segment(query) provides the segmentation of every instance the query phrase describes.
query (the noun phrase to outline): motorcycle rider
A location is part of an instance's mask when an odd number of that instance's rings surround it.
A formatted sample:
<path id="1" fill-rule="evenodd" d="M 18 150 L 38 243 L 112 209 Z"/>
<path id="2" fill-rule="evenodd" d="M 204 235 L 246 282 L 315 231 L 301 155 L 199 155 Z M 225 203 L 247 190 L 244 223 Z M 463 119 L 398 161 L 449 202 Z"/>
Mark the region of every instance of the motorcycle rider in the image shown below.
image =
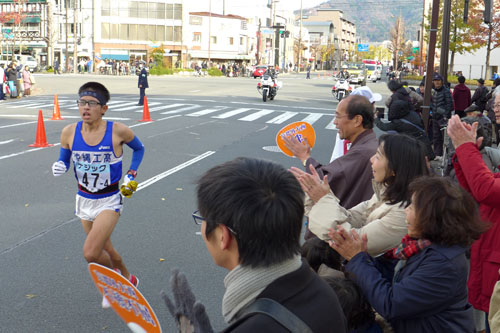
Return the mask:
<path id="1" fill-rule="evenodd" d="M 349 72 L 347 71 L 348 67 L 347 65 L 343 65 L 342 67 L 342 71 L 339 72 L 337 76 L 339 79 L 343 79 L 341 78 L 348 80 L 350 76 Z"/>

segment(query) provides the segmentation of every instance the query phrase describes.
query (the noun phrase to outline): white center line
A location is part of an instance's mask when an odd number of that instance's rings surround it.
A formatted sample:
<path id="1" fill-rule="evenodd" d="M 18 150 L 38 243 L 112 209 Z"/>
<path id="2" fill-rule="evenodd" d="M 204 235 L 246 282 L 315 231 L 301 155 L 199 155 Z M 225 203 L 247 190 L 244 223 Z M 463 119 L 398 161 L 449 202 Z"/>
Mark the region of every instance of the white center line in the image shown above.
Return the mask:
<path id="1" fill-rule="evenodd" d="M 0 142 L 0 146 L 2 144 L 6 144 L 14 141 L 14 139 L 9 139 L 11 140 L 1 141 Z"/>
<path id="2" fill-rule="evenodd" d="M 214 154 L 216 152 L 214 151 L 208 151 L 204 153 L 175 167 L 155 176 L 146 180 L 142 182 L 138 185 L 137 192 L 157 182 L 162 179 L 195 163 Z"/>
<path id="3" fill-rule="evenodd" d="M 0 129 L 5 128 L 20 126 L 30 124 L 37 123 L 37 121 L 32 121 L 30 122 L 20 123 L 8 125 L 0 126 Z"/>

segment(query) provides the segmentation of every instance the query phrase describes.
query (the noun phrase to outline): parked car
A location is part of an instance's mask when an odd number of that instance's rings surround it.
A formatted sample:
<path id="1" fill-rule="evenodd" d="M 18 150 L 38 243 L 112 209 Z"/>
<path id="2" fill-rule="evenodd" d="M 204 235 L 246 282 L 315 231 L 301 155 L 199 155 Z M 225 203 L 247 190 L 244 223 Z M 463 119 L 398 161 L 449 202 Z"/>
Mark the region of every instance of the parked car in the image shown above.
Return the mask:
<path id="1" fill-rule="evenodd" d="M 14 58 L 16 62 L 24 67 L 24 66 L 28 66 L 31 72 L 38 71 L 39 67 L 38 63 L 34 57 L 30 55 L 21 54 L 21 55 L 16 54 L 15 53 Z M 2 54 L 0 58 L 0 63 L 2 63 L 6 65 L 10 64 L 11 60 L 11 55 Z"/>
<path id="2" fill-rule="evenodd" d="M 268 67 L 267 65 L 258 65 L 257 67 L 256 65 L 254 72 L 253 70 L 253 75 L 254 79 L 258 77 L 261 77 L 266 71 Z"/>

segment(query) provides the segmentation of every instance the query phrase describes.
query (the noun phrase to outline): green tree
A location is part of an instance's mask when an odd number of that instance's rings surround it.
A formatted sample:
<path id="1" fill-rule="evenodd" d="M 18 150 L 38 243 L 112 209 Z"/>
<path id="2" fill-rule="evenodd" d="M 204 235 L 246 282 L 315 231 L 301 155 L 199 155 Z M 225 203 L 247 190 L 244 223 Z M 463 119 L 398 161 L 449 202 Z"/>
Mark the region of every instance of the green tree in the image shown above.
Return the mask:
<path id="1" fill-rule="evenodd" d="M 449 62 L 449 72 L 453 73 L 454 62 L 456 53 L 461 54 L 473 52 L 482 46 L 475 42 L 471 38 L 474 33 L 475 27 L 478 23 L 478 17 L 470 14 L 482 3 L 482 0 L 469 0 L 469 14 L 468 23 L 465 23 L 463 19 L 464 15 L 464 0 L 451 0 L 449 50 L 451 54 Z M 443 19 L 443 5 L 444 1 L 440 1 L 438 25 L 438 29 L 436 37 L 436 47 L 440 49 L 441 45 Z M 426 31 L 429 31 L 432 12 L 432 8 L 429 8 L 429 12 L 425 17 L 425 23 L 424 27 Z M 425 34 L 424 40 L 427 44 L 429 40 L 429 34 Z"/>

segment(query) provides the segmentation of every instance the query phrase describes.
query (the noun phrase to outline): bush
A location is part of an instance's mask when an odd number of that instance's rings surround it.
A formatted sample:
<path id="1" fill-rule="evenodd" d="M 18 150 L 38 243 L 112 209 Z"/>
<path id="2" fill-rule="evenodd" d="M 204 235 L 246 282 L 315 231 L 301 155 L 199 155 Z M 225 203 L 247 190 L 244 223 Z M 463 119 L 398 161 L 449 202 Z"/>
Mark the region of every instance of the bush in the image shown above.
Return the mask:
<path id="1" fill-rule="evenodd" d="M 152 75 L 173 75 L 174 71 L 170 68 L 168 68 L 161 66 L 155 66 L 151 68 L 149 72 Z"/>
<path id="2" fill-rule="evenodd" d="M 223 74 L 217 67 L 213 67 L 208 69 L 208 75 L 213 76 L 222 76 Z"/>
<path id="3" fill-rule="evenodd" d="M 50 73 L 53 73 L 54 71 L 53 67 L 49 65 L 48 67 L 47 65 L 46 71 Z"/>

